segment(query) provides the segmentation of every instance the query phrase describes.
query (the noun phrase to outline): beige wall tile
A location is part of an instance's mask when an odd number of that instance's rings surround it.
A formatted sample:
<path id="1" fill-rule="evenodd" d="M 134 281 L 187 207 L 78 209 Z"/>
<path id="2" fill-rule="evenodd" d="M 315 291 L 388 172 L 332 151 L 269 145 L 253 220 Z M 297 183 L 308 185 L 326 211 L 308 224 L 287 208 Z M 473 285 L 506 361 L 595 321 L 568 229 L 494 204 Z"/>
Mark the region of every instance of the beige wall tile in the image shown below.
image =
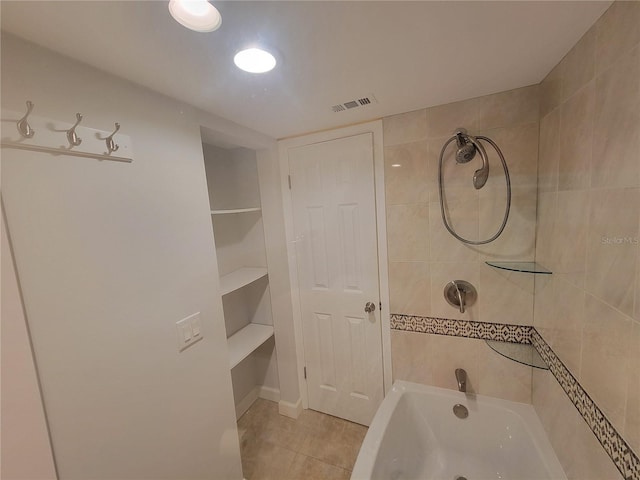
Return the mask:
<path id="1" fill-rule="evenodd" d="M 638 257 L 638 245 L 633 243 L 633 239 L 638 237 L 639 226 L 638 209 L 640 202 L 640 189 L 604 189 L 590 191 L 589 224 L 587 246 L 586 281 L 586 290 L 630 317 L 633 313 L 633 305 L 636 270 L 636 264 Z"/>
<path id="2" fill-rule="evenodd" d="M 504 155 L 509 172 L 512 186 L 537 186 L 538 164 L 538 140 L 539 126 L 536 122 L 528 124 L 485 131 L 481 132 L 496 143 Z M 489 156 L 490 170 L 490 176 L 485 187 L 502 187 L 504 183 L 504 173 L 499 158 L 492 147 L 483 143 Z M 480 168 L 480 160 L 473 160 L 475 168 Z"/>
<path id="3" fill-rule="evenodd" d="M 437 184 L 430 178 L 433 176 L 428 167 L 427 156 L 427 145 L 425 141 L 384 147 L 385 169 L 385 192 L 387 205 L 414 203 L 424 203 L 428 201 L 430 190 Z"/>
<path id="4" fill-rule="evenodd" d="M 565 280 L 579 287 L 584 288 L 588 231 L 589 197 L 588 191 L 568 191 L 558 192 L 557 203 L 557 211 L 555 228 L 554 255 L 555 260 L 553 273 L 560 276 Z"/>
<path id="5" fill-rule="evenodd" d="M 431 139 L 427 141 L 427 153 L 428 175 L 428 180 L 430 188 L 430 192 L 435 193 L 438 191 L 438 175 L 439 157 L 442 149 L 445 143 L 450 137 L 440 137 L 442 138 Z M 445 155 L 443 155 L 443 166 L 451 169 L 455 161 L 454 156 L 456 149 L 455 142 L 451 142 L 445 151 Z M 450 177 L 448 180 L 452 180 Z M 453 179 L 455 182 L 455 177 Z"/>
<path id="6" fill-rule="evenodd" d="M 538 121 L 539 109 L 539 85 L 534 85 L 478 98 L 479 103 L 478 108 L 478 128 L 482 130 L 492 129 L 502 127 L 511 127 L 516 125 L 534 123 Z"/>
<path id="7" fill-rule="evenodd" d="M 540 86 L 540 117 L 542 118 L 556 108 L 562 102 L 562 80 L 563 80 L 561 68 L 562 64 L 559 64 L 551 70 L 551 71 L 541 83 Z"/>
<path id="8" fill-rule="evenodd" d="M 444 318 L 472 320 L 480 320 L 479 315 L 479 303 L 477 302 L 472 306 L 466 308 L 465 313 L 460 313 L 457 307 L 449 305 L 444 296 L 444 289 L 447 283 L 454 280 L 464 280 L 472 284 L 478 292 L 479 297 L 482 293 L 479 282 L 479 264 L 476 262 L 450 262 L 444 263 L 438 262 L 436 263 L 431 263 L 431 295 L 432 301 L 431 306 L 432 316 Z"/>
<path id="9" fill-rule="evenodd" d="M 626 187 L 640 186 L 640 102 L 640 46 L 623 56 L 608 70 L 596 78 L 595 122 L 594 126 L 591 183 L 592 187 Z"/>
<path id="10" fill-rule="evenodd" d="M 484 321 L 499 323 L 526 325 L 533 325 L 533 275 L 496 269 L 486 265 L 480 265 L 480 282 L 482 286 L 482 295 L 479 299 L 480 317 Z"/>
<path id="11" fill-rule="evenodd" d="M 515 401 L 531 403 L 531 368 L 505 358 L 489 348 L 483 340 L 410 332 L 392 331 L 393 380 L 404 380 L 456 390 L 457 384 L 455 373 L 456 368 L 462 368 L 467 372 L 468 378 L 467 388 L 469 393 L 481 394 Z M 503 378 L 509 378 L 509 382 L 505 382 Z"/>
<path id="12" fill-rule="evenodd" d="M 535 275 L 534 280 L 535 285 L 534 306 L 534 321 L 533 323 L 537 330 L 544 338 L 550 344 L 554 330 L 556 318 L 554 309 L 555 293 L 558 284 L 557 275 L 551 275 Z"/>
<path id="13" fill-rule="evenodd" d="M 551 329 L 549 343 L 557 355 L 574 376 L 579 380 L 581 375 L 582 335 L 585 318 L 585 293 L 582 288 L 578 288 L 560 279 L 556 279 L 556 284 L 553 290 L 553 297 L 551 302 L 553 323 Z"/>
<path id="14" fill-rule="evenodd" d="M 540 192 L 551 191 L 556 191 L 558 184 L 558 167 L 560 155 L 560 144 L 561 140 L 560 133 L 560 109 L 556 109 L 540 120 L 539 158 L 538 161 L 538 189 Z"/>
<path id="15" fill-rule="evenodd" d="M 565 425 L 570 429 L 572 436 L 568 446 L 570 447 L 569 453 L 570 457 L 568 466 L 565 470 L 569 480 L 623 480 L 623 476 L 617 469 L 604 449 L 581 416 L 576 410 L 570 418 L 560 423 Z"/>
<path id="16" fill-rule="evenodd" d="M 429 254 L 429 231 L 428 204 L 411 204 L 407 205 L 387 205 L 387 228 L 388 258 L 390 262 L 424 262 L 428 260 Z"/>
<path id="17" fill-rule="evenodd" d="M 562 100 L 567 99 L 583 86 L 593 79 L 595 72 L 596 27 L 594 26 L 588 31 L 570 51 L 562 61 L 563 84 L 562 85 Z"/>
<path id="18" fill-rule="evenodd" d="M 636 454 L 640 454 L 640 322 L 634 322 L 629 351 L 630 355 L 627 395 L 625 418 L 624 435 L 627 441 Z"/>
<path id="19" fill-rule="evenodd" d="M 640 2 L 636 1 L 615 1 L 612 5 L 602 16 L 596 24 L 597 33 L 596 46 L 596 68 L 598 73 L 602 72 L 617 60 L 630 49 L 640 42 L 640 30 L 637 25 L 640 25 Z"/>
<path id="20" fill-rule="evenodd" d="M 582 341 L 581 384 L 618 430 L 623 432 L 624 424 L 624 415 L 627 396 L 629 353 L 631 346 L 632 321 L 593 296 L 587 294 L 585 304 L 585 316 Z"/>
<path id="21" fill-rule="evenodd" d="M 504 260 L 533 261 L 535 254 L 535 231 L 537 194 L 534 187 L 524 187 L 512 186 L 510 211 L 504 231 L 495 241 L 477 247 L 482 260 Z M 497 233 L 503 221 L 506 207 L 506 188 L 500 189 L 490 189 L 486 187 L 480 191 L 479 212 L 479 239 L 488 239 Z"/>
<path id="22" fill-rule="evenodd" d="M 432 385 L 433 380 L 432 371 L 429 367 L 432 335 L 412 332 L 407 332 L 392 330 L 391 333 L 392 355 L 392 368 L 393 380 L 404 380 L 427 385 Z"/>
<path id="23" fill-rule="evenodd" d="M 622 476 L 586 424 L 551 373 L 547 371 L 533 369 L 533 405 L 548 435 L 555 452 L 562 465 L 569 480 L 622 480 Z"/>
<path id="24" fill-rule="evenodd" d="M 466 128 L 469 134 L 473 135 L 477 128 L 478 106 L 479 99 L 475 98 L 458 102 L 446 104 L 429 108 L 426 110 L 429 138 L 447 137 L 452 135 L 454 130 L 460 127 Z"/>
<path id="25" fill-rule="evenodd" d="M 561 106 L 560 151 L 558 174 L 558 190 L 582 189 L 589 187 L 589 179 L 592 149 L 591 142 L 593 134 L 595 94 L 595 82 L 590 82 Z"/>
<path id="26" fill-rule="evenodd" d="M 556 229 L 555 220 L 557 208 L 557 192 L 539 192 L 537 202 L 536 250 L 536 261 L 552 271 L 555 265 L 555 254 L 554 249 L 556 234 Z"/>
<path id="27" fill-rule="evenodd" d="M 390 301 L 390 313 L 409 314 L 414 315 L 429 316 L 431 312 L 430 299 L 430 279 L 429 264 L 422 262 L 389 262 L 389 269 Z"/>
<path id="28" fill-rule="evenodd" d="M 575 459 L 574 437 L 577 411 L 551 373 L 547 370 L 534 369 L 532 373 L 532 403 L 559 460 L 566 474 L 579 459 Z"/>
<path id="29" fill-rule="evenodd" d="M 471 246 L 457 240 L 447 231 L 442 218 L 442 213 L 439 199 L 432 196 L 432 200 L 429 205 L 430 226 L 430 261 L 472 261 L 477 259 L 477 250 Z M 475 191 L 463 188 L 449 188 L 444 191 L 445 213 L 447 220 L 456 233 L 464 238 L 473 239 L 478 239 L 478 197 Z"/>
<path id="30" fill-rule="evenodd" d="M 416 142 L 427 138 L 427 132 L 426 111 L 422 109 L 414 111 L 386 117 L 383 120 L 383 142 L 385 146 Z"/>
<path id="31" fill-rule="evenodd" d="M 630 407 L 640 410 L 637 387 L 640 377 L 632 375 L 635 350 L 640 350 L 633 328 L 634 300 L 640 279 L 640 248 L 632 242 L 638 237 L 640 194 L 637 188 L 640 181 L 640 47 L 640 2 L 616 2 L 554 70 L 541 86 L 541 119 L 536 260 L 552 270 L 554 275 L 536 278 L 534 325 L 629 443 L 638 444 L 638 417 Z M 533 401 L 567 474 L 570 479 L 622 478 L 620 474 L 552 376 L 547 373 L 534 373 Z M 558 162 L 558 194 L 548 193 L 556 187 L 552 172 Z"/>
<path id="32" fill-rule="evenodd" d="M 478 363 L 479 367 L 479 383 L 478 392 L 484 395 L 492 396 L 518 402 L 531 403 L 532 367 L 521 364 L 505 357 L 492 350 L 484 341 L 481 341 L 479 351 Z"/>
<path id="33" fill-rule="evenodd" d="M 458 390 L 455 374 L 456 368 L 463 368 L 467 373 L 467 393 L 482 393 L 478 390 L 479 384 L 478 351 L 484 341 L 472 339 L 442 335 L 427 335 L 432 337 L 429 342 L 429 367 L 431 371 L 432 385 L 453 390 Z"/>

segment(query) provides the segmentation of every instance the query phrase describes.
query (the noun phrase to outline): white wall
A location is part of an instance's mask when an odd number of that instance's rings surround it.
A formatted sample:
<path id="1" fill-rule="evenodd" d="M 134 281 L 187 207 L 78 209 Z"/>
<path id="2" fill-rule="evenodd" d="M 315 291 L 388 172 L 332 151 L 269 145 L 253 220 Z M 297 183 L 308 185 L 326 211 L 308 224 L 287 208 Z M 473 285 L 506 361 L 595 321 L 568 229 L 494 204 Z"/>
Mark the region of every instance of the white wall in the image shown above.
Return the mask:
<path id="1" fill-rule="evenodd" d="M 6 480 L 50 480 L 56 478 L 55 468 L 31 348 L 15 270 L 13 262 L 3 214 L 1 233 L 1 279 L 2 283 L 1 298 L 1 368 L 2 394 L 1 411 L 2 427 L 0 443 L 1 447 L 1 458 L 0 477 Z"/>
<path id="2" fill-rule="evenodd" d="M 263 149 L 257 154 L 262 210 L 262 216 L 264 223 L 266 254 L 269 271 L 269 283 L 276 345 L 280 392 L 280 413 L 296 417 L 302 407 L 297 367 L 297 355 L 293 323 L 292 292 L 289 277 L 287 249 L 278 157 L 276 149 Z"/>
<path id="3" fill-rule="evenodd" d="M 218 280 L 199 127 L 221 128 L 229 139 L 239 134 L 237 126 L 12 37 L 2 37 L 2 109 L 21 110 L 26 99 L 33 100 L 38 115 L 65 121 L 82 111 L 86 126 L 107 131 L 117 120 L 132 140 L 134 163 L 126 164 L 3 150 L 2 194 L 14 248 L 60 478 L 161 479 L 242 478 L 221 303 L 217 294 Z M 175 321 L 200 311 L 205 339 L 178 354 Z M 253 142 L 269 141 L 251 132 Z"/>

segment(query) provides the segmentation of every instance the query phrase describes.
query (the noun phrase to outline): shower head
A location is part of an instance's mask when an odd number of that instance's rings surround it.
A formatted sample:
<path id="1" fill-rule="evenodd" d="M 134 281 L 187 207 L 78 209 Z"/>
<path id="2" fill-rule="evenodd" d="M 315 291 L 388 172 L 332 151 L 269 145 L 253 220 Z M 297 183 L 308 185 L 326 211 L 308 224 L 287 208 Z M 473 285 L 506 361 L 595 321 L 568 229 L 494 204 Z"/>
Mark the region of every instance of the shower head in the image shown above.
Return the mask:
<path id="1" fill-rule="evenodd" d="M 474 172 L 473 180 L 473 184 L 476 189 L 481 189 L 486 183 L 488 179 L 489 173 L 489 166 L 487 153 L 481 143 L 474 138 L 472 141 L 479 152 L 482 159 L 482 167 Z"/>
<path id="2" fill-rule="evenodd" d="M 475 157 L 477 149 L 464 128 L 458 128 L 454 133 L 456 137 L 457 149 L 455 156 L 456 162 L 459 164 L 464 164 L 469 162 Z"/>
<path id="3" fill-rule="evenodd" d="M 463 164 L 467 163 L 473 159 L 478 152 L 482 160 L 482 164 L 481 168 L 475 171 L 473 178 L 473 184 L 475 189 L 481 189 L 487 182 L 489 174 L 489 169 L 488 158 L 485 150 L 481 143 L 474 137 L 468 134 L 465 128 L 459 128 L 454 131 L 454 135 L 456 140 L 457 148 L 455 155 L 456 163 Z"/>
<path id="4" fill-rule="evenodd" d="M 483 165 L 483 167 L 475 171 L 473 178 L 473 184 L 476 189 L 481 189 L 486 183 L 488 179 L 489 173 L 488 164 L 485 168 Z"/>
<path id="5" fill-rule="evenodd" d="M 476 153 L 476 147 L 472 143 L 468 142 L 463 145 L 457 149 L 456 154 L 456 162 L 460 164 L 468 163 L 470 161 L 475 157 Z"/>

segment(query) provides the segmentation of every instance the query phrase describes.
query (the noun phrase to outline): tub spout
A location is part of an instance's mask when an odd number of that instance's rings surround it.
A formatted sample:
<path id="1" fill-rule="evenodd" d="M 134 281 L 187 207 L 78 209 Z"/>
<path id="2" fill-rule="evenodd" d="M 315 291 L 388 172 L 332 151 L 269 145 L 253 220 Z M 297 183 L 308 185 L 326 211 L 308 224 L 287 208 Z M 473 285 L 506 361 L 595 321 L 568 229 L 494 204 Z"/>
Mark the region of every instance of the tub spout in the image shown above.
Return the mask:
<path id="1" fill-rule="evenodd" d="M 463 369 L 459 368 L 455 370 L 455 375 L 457 380 L 458 388 L 460 392 L 466 393 L 467 379 L 467 374 L 465 370 Z"/>

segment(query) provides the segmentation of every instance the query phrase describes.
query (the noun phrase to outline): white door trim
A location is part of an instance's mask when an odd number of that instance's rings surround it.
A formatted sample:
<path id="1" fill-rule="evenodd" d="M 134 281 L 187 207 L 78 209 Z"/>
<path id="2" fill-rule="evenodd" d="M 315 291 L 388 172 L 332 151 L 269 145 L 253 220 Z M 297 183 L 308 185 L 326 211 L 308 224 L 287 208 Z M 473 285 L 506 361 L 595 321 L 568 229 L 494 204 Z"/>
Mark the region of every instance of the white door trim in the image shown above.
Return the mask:
<path id="1" fill-rule="evenodd" d="M 306 384 L 304 377 L 304 348 L 302 330 L 302 318 L 298 284 L 297 264 L 293 220 L 293 209 L 288 177 L 289 172 L 288 149 L 371 132 L 373 136 L 373 144 L 375 188 L 380 298 L 382 309 L 380 313 L 382 342 L 384 394 L 390 390 L 392 383 L 390 325 L 389 293 L 386 216 L 384 177 L 383 132 L 381 119 L 375 121 L 279 141 L 278 146 L 286 239 L 290 281 L 292 293 L 293 324 L 296 348 L 296 357 L 298 377 L 303 408 L 308 408 L 308 398 Z"/>

